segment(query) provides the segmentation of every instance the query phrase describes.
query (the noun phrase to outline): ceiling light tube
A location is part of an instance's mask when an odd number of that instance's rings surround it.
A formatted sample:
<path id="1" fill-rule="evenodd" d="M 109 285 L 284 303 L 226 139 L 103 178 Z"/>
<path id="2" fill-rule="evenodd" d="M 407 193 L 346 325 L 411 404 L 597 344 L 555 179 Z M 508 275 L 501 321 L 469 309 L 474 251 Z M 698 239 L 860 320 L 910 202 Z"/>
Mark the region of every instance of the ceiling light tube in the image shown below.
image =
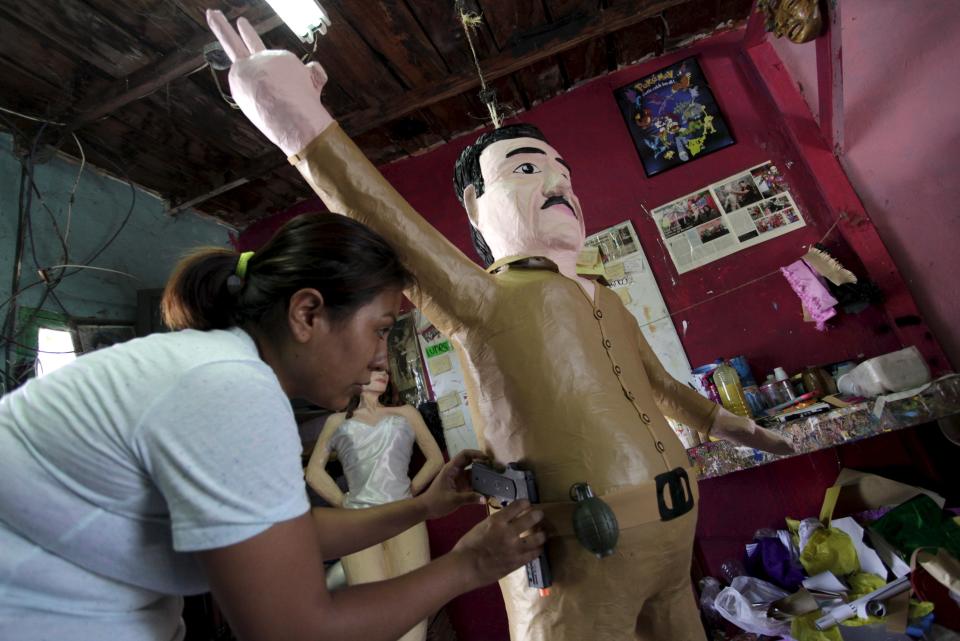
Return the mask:
<path id="1" fill-rule="evenodd" d="M 317 0 L 266 0 L 277 14 L 298 37 L 304 42 L 313 43 L 317 30 L 322 35 L 326 34 L 327 28 L 330 24 L 330 19 L 326 11 L 322 8 Z"/>

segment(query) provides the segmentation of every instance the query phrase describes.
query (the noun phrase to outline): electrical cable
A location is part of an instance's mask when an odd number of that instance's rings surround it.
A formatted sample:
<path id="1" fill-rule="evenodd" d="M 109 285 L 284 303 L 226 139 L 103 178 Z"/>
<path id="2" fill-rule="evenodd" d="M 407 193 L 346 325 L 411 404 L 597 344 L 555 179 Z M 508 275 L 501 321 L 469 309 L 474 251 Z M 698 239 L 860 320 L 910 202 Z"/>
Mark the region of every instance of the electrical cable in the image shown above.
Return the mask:
<path id="1" fill-rule="evenodd" d="M 81 158 L 81 162 L 80 167 L 69 196 L 68 200 L 66 222 L 65 227 L 65 231 L 63 236 L 64 244 L 68 242 L 72 216 L 72 210 L 75 199 L 75 195 L 86 164 L 86 158 L 84 150 L 77 135 L 72 132 L 72 136 L 78 148 Z"/>
<path id="2" fill-rule="evenodd" d="M 215 70 L 210 66 L 210 70 L 217 90 L 227 105 L 236 110 L 240 109 L 239 105 L 235 101 L 232 96 L 224 92 L 221 86 Z"/>
<path id="3" fill-rule="evenodd" d="M 725 290 L 668 314 L 641 324 L 640 322 L 639 327 L 645 327 L 680 314 L 694 308 L 707 303 L 750 285 L 775 275 L 781 274 L 780 268 L 762 275 L 741 284 Z M 822 244 L 846 215 L 842 213 L 815 244 Z"/>
<path id="4" fill-rule="evenodd" d="M 52 296 L 69 319 L 70 315 L 53 291 L 63 280 L 85 269 L 94 269 L 122 274 L 135 279 L 132 275 L 117 270 L 95 267 L 90 264 L 109 248 L 130 221 L 137 202 L 136 189 L 123 167 L 111 159 L 103 158 L 123 175 L 131 191 L 131 199 L 129 207 L 120 225 L 107 240 L 82 264 L 71 265 L 67 263 L 57 266 L 65 271 L 50 280 L 41 280 L 27 287 L 18 289 L 0 308 L 16 299 L 22 291 L 41 283 L 46 284 L 46 288 L 39 302 L 35 308 L 32 317 L 22 324 L 19 332 L 15 331 L 15 304 L 8 311 L 8 320 L 4 326 L 4 341 L 11 341 L 9 334 L 13 334 L 13 339 L 19 337 L 22 332 L 30 327 L 42 308 L 48 296 Z M 22 381 L 10 375 L 9 342 L 5 345 L 6 357 L 6 364 L 4 369 L 5 387 L 10 390 L 10 382 L 19 385 Z M 38 136 L 35 138 L 27 164 L 31 169 L 28 173 L 32 187 L 32 165 Z M 33 246 L 32 229 L 27 215 L 27 229 L 31 235 L 31 243 Z M 74 190 L 79 183 L 80 172 L 75 182 Z M 38 271 L 43 275 L 45 271 L 37 265 Z M 60 238 L 66 251 L 65 239 Z M 10 322 L 14 322 L 14 327 L 9 327 Z M 83 157 L 82 166 L 86 163 Z M 31 189 L 27 189 L 28 197 Z M 78 147 L 82 149 L 77 139 Z M 24 374 L 29 375 L 28 371 Z"/>
<path id="5" fill-rule="evenodd" d="M 53 265 L 41 270 L 44 272 L 49 269 L 72 268 L 80 270 L 84 269 L 88 269 L 113 273 L 129 277 L 134 280 L 140 281 L 140 279 L 129 273 L 108 268 L 105 268 L 88 265 L 72 264 L 61 264 L 59 265 Z"/>
<path id="6" fill-rule="evenodd" d="M 136 204 L 136 190 L 122 166 L 108 158 L 104 159 L 123 174 L 131 190 L 131 200 L 129 208 L 120 225 L 105 243 L 101 246 L 82 264 L 70 264 L 69 259 L 69 248 L 67 242 L 75 197 L 86 163 L 86 156 L 82 145 L 76 135 L 72 134 L 80 155 L 80 167 L 68 197 L 66 234 L 62 233 L 55 215 L 43 198 L 42 193 L 35 181 L 34 168 L 37 146 L 48 124 L 60 125 L 64 123 L 48 121 L 0 107 L 4 111 L 42 123 L 32 142 L 28 156 L 21 160 L 21 179 L 19 203 L 21 225 L 18 235 L 18 244 L 25 244 L 24 233 L 28 236 L 31 256 L 42 279 L 25 287 L 19 287 L 19 278 L 23 267 L 15 268 L 13 292 L 9 298 L 0 305 L 0 309 L 10 304 L 3 326 L 2 338 L 5 352 L 4 387 L 10 389 L 11 384 L 18 385 L 21 381 L 11 374 L 10 347 L 12 343 L 23 345 L 15 340 L 28 328 L 32 326 L 47 300 L 51 296 L 67 317 L 71 316 L 54 290 L 64 279 L 88 268 L 117 273 L 136 278 L 124 272 L 88 265 L 109 248 L 129 222 Z M 61 264 L 56 267 L 65 270 L 52 279 L 40 265 L 31 217 L 34 194 L 47 212 L 63 252 Z M 25 291 L 40 284 L 45 284 L 45 289 L 30 318 L 19 324 L 16 318 L 16 300 Z M 3 121 L 20 136 L 20 129 L 4 116 Z"/>
<path id="7" fill-rule="evenodd" d="M 137 200 L 136 188 L 124 168 L 116 163 L 110 158 L 104 157 L 104 159 L 111 164 L 122 173 L 131 191 L 131 201 L 127 212 L 120 225 L 110 238 L 89 258 L 81 262 L 84 265 L 89 265 L 107 249 L 116 239 L 126 226 L 132 216 Z M 73 275 L 79 271 L 78 269 L 63 276 Z"/>
<path id="8" fill-rule="evenodd" d="M 68 123 L 59 122 L 25 114 L 5 107 L 0 107 L 0 111 L 36 122 L 59 126 L 66 126 Z"/>

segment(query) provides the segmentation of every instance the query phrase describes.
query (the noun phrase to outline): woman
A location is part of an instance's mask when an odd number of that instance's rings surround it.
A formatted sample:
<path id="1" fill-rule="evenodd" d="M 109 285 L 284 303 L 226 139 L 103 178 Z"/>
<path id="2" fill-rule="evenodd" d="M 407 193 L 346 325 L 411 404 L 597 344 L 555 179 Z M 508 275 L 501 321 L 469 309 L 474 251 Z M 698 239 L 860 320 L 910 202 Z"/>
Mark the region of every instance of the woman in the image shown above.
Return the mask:
<path id="1" fill-rule="evenodd" d="M 418 411 L 410 405 L 385 406 L 382 401 L 389 400 L 391 389 L 388 371 L 379 370 L 372 373 L 370 383 L 363 387 L 361 395 L 352 400 L 346 412 L 336 414 L 327 419 L 306 469 L 306 482 L 325 500 L 333 506 L 361 509 L 404 499 L 422 492 L 441 468 L 443 461 L 442 453 Z M 407 573 L 430 561 L 429 543 L 425 524 L 419 523 L 399 535 L 343 558 L 342 563 L 348 585 L 355 585 L 377 581 Z M 331 453 L 336 451 L 347 478 L 349 490 L 345 495 L 325 469 Z M 407 475 L 414 441 L 427 459 L 412 481 Z M 402 637 L 400 641 L 424 641 L 428 625 L 425 619 Z"/>
<path id="2" fill-rule="evenodd" d="M 291 220 L 255 255 L 205 248 L 182 261 L 167 286 L 162 303 L 165 321 L 178 332 L 152 335 L 93 353 L 0 398 L 0 638 L 140 641 L 182 639 L 179 595 L 212 590 L 239 639 L 395 639 L 453 596 L 492 581 L 536 556 L 544 542 L 541 531 L 524 536 L 542 516 L 525 504 L 486 519 L 463 537 L 451 553 L 406 576 L 329 594 L 325 587 L 322 561 L 363 549 L 477 498 L 463 487 L 462 470 L 478 453 L 457 456 L 421 496 L 366 510 L 309 510 L 299 461 L 300 443 L 288 399 L 298 397 L 329 408 L 344 407 L 386 360 L 385 338 L 398 312 L 402 289 L 411 279 L 391 248 L 378 235 L 344 217 L 326 214 Z"/>

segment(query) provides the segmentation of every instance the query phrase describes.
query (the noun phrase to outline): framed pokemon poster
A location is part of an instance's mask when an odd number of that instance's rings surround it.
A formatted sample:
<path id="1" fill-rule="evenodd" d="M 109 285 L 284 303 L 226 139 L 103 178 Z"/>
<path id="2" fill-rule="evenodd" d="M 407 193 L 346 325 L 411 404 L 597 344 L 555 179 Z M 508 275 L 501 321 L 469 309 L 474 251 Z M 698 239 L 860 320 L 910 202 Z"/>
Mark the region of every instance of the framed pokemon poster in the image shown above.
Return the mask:
<path id="1" fill-rule="evenodd" d="M 736 143 L 696 59 L 691 57 L 662 69 L 616 90 L 615 97 L 638 152 L 646 174 L 649 177 Z"/>

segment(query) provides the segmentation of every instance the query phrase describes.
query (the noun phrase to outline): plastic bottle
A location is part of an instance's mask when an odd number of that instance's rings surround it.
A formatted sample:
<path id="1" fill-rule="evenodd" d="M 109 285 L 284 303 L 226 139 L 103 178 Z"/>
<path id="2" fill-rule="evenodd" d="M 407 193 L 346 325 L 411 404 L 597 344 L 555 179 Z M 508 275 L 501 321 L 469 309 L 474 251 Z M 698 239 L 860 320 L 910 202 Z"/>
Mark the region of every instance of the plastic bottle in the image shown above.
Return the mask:
<path id="1" fill-rule="evenodd" d="M 713 379 L 718 391 L 723 406 L 732 413 L 748 418 L 752 416 L 739 379 L 736 370 L 725 361 L 714 372 Z"/>
<path id="2" fill-rule="evenodd" d="M 746 575 L 746 571 L 742 562 L 737 559 L 727 559 L 720 565 L 720 575 L 721 579 L 725 584 L 730 585 L 735 577 Z"/>
<path id="3" fill-rule="evenodd" d="M 699 584 L 700 592 L 699 603 L 702 613 L 709 622 L 715 625 L 721 623 L 723 619 L 716 609 L 714 604 L 717 596 L 722 588 L 720 582 L 713 577 L 707 576 L 700 580 Z"/>

